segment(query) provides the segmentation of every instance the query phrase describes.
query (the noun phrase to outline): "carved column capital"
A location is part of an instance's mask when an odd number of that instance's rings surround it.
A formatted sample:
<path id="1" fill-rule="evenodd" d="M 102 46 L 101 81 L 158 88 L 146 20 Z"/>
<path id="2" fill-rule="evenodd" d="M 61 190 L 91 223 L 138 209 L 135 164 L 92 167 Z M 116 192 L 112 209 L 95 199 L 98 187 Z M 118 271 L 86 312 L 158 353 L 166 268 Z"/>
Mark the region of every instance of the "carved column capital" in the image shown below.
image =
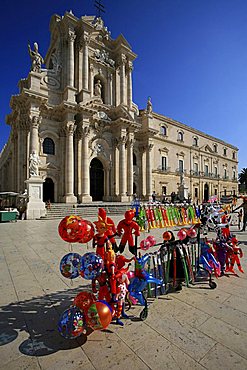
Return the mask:
<path id="1" fill-rule="evenodd" d="M 74 133 L 76 129 L 76 126 L 74 122 L 70 121 L 68 122 L 66 122 L 64 126 L 64 128 L 66 135 L 73 136 Z"/>
<path id="2" fill-rule="evenodd" d="M 76 36 L 74 30 L 70 29 L 68 31 L 68 41 L 70 42 L 74 42 L 76 38 Z"/>
<path id="3" fill-rule="evenodd" d="M 132 72 L 134 68 L 133 66 L 133 62 L 132 61 L 128 61 L 127 65 L 129 73 L 130 72 Z"/>

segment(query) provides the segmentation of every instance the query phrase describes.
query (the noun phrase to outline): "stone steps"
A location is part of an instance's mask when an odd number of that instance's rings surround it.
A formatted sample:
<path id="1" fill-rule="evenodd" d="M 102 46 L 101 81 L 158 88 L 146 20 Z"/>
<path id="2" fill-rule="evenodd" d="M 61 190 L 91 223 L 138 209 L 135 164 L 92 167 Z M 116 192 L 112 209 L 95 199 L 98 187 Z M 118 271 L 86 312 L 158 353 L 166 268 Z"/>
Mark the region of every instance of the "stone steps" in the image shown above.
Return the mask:
<path id="1" fill-rule="evenodd" d="M 83 218 L 92 217 L 97 217 L 98 213 L 98 208 L 103 207 L 106 211 L 108 215 L 124 215 L 125 211 L 131 208 L 131 203 L 108 203 L 110 202 L 105 203 L 99 202 L 101 203 L 96 203 L 84 204 L 74 205 L 62 203 L 55 203 L 51 204 L 51 208 L 47 210 L 47 215 L 41 219 L 46 220 L 61 219 L 68 215 L 74 214 L 79 216 Z"/>

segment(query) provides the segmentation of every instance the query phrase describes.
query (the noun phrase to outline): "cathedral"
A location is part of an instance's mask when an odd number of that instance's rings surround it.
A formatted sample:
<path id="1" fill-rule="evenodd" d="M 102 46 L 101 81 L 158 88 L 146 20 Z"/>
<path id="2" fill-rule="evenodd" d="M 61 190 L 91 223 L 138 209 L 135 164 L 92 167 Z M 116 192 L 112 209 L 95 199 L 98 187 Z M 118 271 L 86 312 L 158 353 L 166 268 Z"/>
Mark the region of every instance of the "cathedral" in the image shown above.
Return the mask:
<path id="1" fill-rule="evenodd" d="M 31 68 L 28 77 L 19 81 L 19 94 L 11 97 L 11 112 L 6 118 L 6 123 L 11 126 L 10 136 L 0 155 L 0 191 L 11 191 L 23 194 L 30 181 L 41 181 L 41 196 L 43 201 L 67 203 L 88 203 L 93 201 L 128 202 L 132 200 L 135 193 L 141 200 L 148 200 L 154 191 L 158 197 L 169 195 L 173 192 L 178 193 L 182 185 L 185 197 L 200 202 L 221 194 L 237 193 L 238 148 L 175 120 L 154 112 L 150 97 L 145 108 L 141 110 L 132 100 L 132 75 L 134 62 L 137 56 L 126 39 L 120 34 L 115 40 L 100 17 L 89 16 L 77 17 L 71 12 L 66 12 L 64 16 L 53 15 L 50 22 L 50 45 L 44 60 L 39 52 L 37 43 L 28 46 L 31 62 Z"/>

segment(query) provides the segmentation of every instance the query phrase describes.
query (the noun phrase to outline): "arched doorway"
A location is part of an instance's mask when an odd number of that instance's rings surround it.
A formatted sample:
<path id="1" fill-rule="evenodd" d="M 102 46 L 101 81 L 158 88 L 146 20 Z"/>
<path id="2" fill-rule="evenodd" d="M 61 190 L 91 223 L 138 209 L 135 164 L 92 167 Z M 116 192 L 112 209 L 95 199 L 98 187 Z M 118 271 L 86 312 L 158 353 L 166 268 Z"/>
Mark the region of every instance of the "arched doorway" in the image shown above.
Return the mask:
<path id="1" fill-rule="evenodd" d="M 54 201 L 54 183 L 52 179 L 50 178 L 46 178 L 44 183 L 43 184 L 43 201 L 45 202 L 49 200 L 52 204 Z"/>
<path id="2" fill-rule="evenodd" d="M 102 164 L 100 160 L 96 158 L 95 158 L 91 160 L 90 169 L 90 195 L 92 196 L 92 200 L 95 201 L 101 201 L 103 200 L 104 192 L 104 169 Z"/>
<path id="3" fill-rule="evenodd" d="M 204 187 L 204 200 L 206 203 L 209 199 L 209 188 L 208 184 L 205 184 Z"/>

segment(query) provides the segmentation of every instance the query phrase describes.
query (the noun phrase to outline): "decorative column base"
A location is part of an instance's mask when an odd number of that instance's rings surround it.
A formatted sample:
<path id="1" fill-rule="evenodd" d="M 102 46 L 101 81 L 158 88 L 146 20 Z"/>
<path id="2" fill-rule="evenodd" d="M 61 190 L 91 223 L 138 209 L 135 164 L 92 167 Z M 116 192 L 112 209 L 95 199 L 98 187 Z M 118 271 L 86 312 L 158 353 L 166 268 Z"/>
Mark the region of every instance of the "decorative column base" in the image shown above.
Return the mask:
<path id="1" fill-rule="evenodd" d="M 77 204 L 77 197 L 73 194 L 68 194 L 63 197 L 63 201 L 66 203 L 70 203 Z"/>
<path id="2" fill-rule="evenodd" d="M 90 91 L 85 89 L 83 89 L 77 94 L 76 99 L 77 103 L 84 102 L 82 101 L 89 100 L 91 96 L 90 94 Z"/>
<path id="3" fill-rule="evenodd" d="M 117 197 L 117 201 L 125 203 L 123 202 L 129 202 L 130 200 L 130 196 L 126 195 L 118 195 Z"/>
<path id="4" fill-rule="evenodd" d="M 92 197 L 89 195 L 80 195 L 80 196 L 79 198 L 81 203 L 91 203 L 92 201 Z"/>
<path id="5" fill-rule="evenodd" d="M 46 211 L 45 204 L 43 201 L 43 185 L 44 181 L 41 177 L 37 176 L 32 176 L 27 180 L 24 182 L 27 184 L 28 204 L 27 202 L 26 218 L 29 219 L 38 219 L 45 216 L 46 215 Z"/>
<path id="6" fill-rule="evenodd" d="M 76 101 L 75 96 L 76 98 L 76 89 L 72 87 L 67 86 L 64 91 L 63 97 L 65 101 L 72 102 L 70 103 L 75 103 Z"/>

